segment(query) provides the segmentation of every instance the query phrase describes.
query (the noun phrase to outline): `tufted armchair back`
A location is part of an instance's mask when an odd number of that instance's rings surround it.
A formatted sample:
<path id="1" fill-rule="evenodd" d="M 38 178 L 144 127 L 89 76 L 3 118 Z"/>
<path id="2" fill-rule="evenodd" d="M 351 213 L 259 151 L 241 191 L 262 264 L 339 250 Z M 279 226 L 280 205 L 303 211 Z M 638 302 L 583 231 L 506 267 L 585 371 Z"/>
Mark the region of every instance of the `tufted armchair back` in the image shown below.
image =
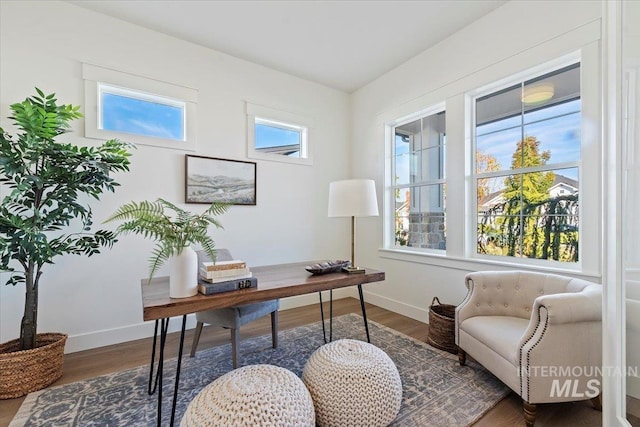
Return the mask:
<path id="1" fill-rule="evenodd" d="M 472 272 L 466 276 L 466 285 L 469 291 L 467 298 L 459 305 L 463 308 L 459 311 L 460 321 L 473 316 L 508 316 L 529 319 L 536 299 L 541 296 L 563 293 L 574 293 L 581 292 L 594 283 L 559 275 L 520 271 Z"/>

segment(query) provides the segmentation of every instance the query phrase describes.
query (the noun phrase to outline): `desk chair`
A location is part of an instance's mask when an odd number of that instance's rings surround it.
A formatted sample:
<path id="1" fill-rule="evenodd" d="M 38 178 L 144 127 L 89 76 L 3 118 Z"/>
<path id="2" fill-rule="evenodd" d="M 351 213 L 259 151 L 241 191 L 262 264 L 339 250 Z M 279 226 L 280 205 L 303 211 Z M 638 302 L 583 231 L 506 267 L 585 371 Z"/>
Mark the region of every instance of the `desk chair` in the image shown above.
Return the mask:
<path id="1" fill-rule="evenodd" d="M 231 333 L 232 353 L 232 359 L 233 369 L 236 369 L 238 365 L 239 354 L 238 347 L 240 339 L 240 327 L 245 324 L 271 313 L 272 343 L 273 348 L 277 348 L 278 318 L 279 300 L 272 300 L 263 302 L 226 308 L 208 310 L 195 313 L 197 322 L 194 339 L 190 354 L 192 358 L 195 354 L 204 323 L 230 329 Z M 227 249 L 218 249 L 216 252 L 216 261 L 222 261 L 234 260 Z M 210 258 L 205 251 L 197 251 L 198 259 L 198 265 L 200 266 L 202 262 L 209 262 Z"/>

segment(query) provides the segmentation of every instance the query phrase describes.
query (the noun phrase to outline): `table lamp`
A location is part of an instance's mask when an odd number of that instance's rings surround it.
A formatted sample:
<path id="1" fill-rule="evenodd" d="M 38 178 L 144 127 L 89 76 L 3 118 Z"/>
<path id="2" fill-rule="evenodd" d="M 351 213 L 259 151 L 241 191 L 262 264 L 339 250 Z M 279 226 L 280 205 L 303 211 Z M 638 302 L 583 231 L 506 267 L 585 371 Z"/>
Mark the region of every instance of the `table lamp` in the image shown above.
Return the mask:
<path id="1" fill-rule="evenodd" d="M 378 207 L 375 186 L 375 182 L 370 179 L 353 179 L 330 182 L 329 194 L 328 217 L 351 217 L 351 266 L 343 268 L 345 272 L 352 273 L 364 273 L 364 268 L 359 268 L 355 262 L 355 217 L 378 216 Z"/>

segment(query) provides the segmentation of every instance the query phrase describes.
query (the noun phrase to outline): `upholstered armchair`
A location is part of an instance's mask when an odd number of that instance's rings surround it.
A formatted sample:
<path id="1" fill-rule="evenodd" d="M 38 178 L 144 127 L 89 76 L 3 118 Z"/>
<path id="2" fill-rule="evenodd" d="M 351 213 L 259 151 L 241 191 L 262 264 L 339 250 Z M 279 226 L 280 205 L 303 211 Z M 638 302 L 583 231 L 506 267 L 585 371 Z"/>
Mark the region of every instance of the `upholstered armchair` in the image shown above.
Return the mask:
<path id="1" fill-rule="evenodd" d="M 534 426 L 537 404 L 591 399 L 595 408 L 600 410 L 600 399 L 602 338 L 601 321 L 602 286 L 579 279 L 550 274 L 516 271 L 501 272 L 485 271 L 466 275 L 467 296 L 456 309 L 455 337 L 459 350 L 459 363 L 464 366 L 467 353 L 523 398 L 524 415 L 527 426 Z"/>
<path id="2" fill-rule="evenodd" d="M 229 329 L 231 333 L 232 361 L 233 370 L 238 367 L 239 353 L 240 327 L 243 325 L 269 314 L 271 315 L 272 343 L 273 348 L 277 348 L 278 338 L 278 318 L 279 300 L 274 300 L 219 309 L 212 309 L 195 313 L 197 322 L 193 343 L 190 354 L 192 358 L 195 354 L 204 324 L 209 324 L 218 326 Z M 216 261 L 225 261 L 233 259 L 230 253 L 227 249 L 218 249 L 216 252 Z M 199 266 L 203 262 L 210 261 L 210 259 L 205 251 L 197 251 Z"/>

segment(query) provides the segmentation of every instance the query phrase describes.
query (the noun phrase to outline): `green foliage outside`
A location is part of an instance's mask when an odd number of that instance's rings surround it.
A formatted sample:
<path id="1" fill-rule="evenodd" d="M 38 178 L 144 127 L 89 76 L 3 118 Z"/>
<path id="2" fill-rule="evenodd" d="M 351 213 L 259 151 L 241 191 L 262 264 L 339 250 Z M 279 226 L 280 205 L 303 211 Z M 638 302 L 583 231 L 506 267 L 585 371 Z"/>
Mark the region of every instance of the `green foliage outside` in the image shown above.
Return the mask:
<path id="1" fill-rule="evenodd" d="M 110 172 L 129 171 L 129 144 L 116 140 L 110 140 L 97 147 L 78 147 L 71 144 L 56 142 L 54 138 L 69 131 L 71 121 L 82 117 L 78 106 L 58 105 L 54 94 L 46 95 L 36 87 L 36 95 L 10 106 L 12 112 L 11 119 L 20 132 L 13 137 L 0 128 L 0 183 L 11 191 L 0 201 L 0 270 L 10 272 L 6 285 L 25 284 L 26 292 L 24 316 L 21 323 L 20 349 L 24 350 L 36 347 L 38 292 L 43 267 L 60 255 L 71 254 L 90 256 L 99 253 L 101 247 L 111 247 L 116 241 L 115 233 L 104 230 L 91 232 L 92 210 L 82 196 L 87 195 L 96 200 L 105 190 L 113 192 L 119 184 L 110 177 Z M 69 229 L 77 225 L 80 231 L 71 233 Z"/>
<path id="2" fill-rule="evenodd" d="M 172 256 L 180 254 L 184 247 L 194 244 L 199 244 L 212 260 L 215 260 L 215 242 L 207 233 L 209 226 L 223 228 L 215 217 L 222 214 L 229 208 L 229 204 L 216 202 L 212 203 L 208 209 L 198 215 L 182 209 L 163 199 L 158 199 L 153 202 L 146 201 L 128 203 L 120 207 L 111 217 L 107 218 L 104 222 L 123 221 L 116 230 L 116 234 L 138 234 L 155 241 L 156 245 L 149 260 L 150 266 L 149 282 L 159 268 Z"/>
<path id="3" fill-rule="evenodd" d="M 506 177 L 504 181 L 505 188 L 503 194 L 504 201 L 484 212 L 478 223 L 478 253 L 497 255 L 543 259 L 550 259 L 566 262 L 578 262 L 578 227 L 578 194 L 550 197 L 549 190 L 554 183 L 555 175 L 552 171 L 543 172 L 517 173 Z M 539 148 L 540 142 L 534 137 L 530 136 L 518 142 L 517 147 L 512 157 L 511 170 L 545 165 L 552 155 L 549 151 L 540 152 Z"/>

